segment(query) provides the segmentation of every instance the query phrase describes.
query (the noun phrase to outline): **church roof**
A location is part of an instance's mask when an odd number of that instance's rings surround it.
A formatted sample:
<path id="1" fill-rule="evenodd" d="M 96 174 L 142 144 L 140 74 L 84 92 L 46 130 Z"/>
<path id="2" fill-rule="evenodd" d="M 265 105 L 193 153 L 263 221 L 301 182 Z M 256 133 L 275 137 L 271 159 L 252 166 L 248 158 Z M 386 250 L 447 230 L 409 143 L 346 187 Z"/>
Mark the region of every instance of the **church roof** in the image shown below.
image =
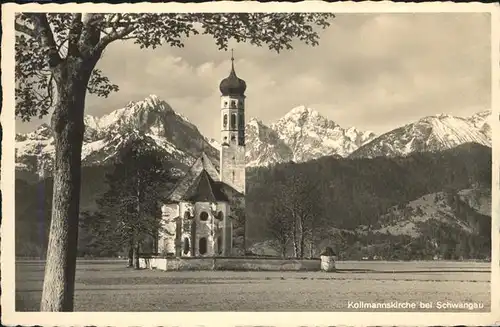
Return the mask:
<path id="1" fill-rule="evenodd" d="M 232 186 L 221 181 L 216 181 L 215 183 L 218 187 L 228 198 L 238 197 L 245 196 L 240 192 L 238 191 L 233 187 Z"/>
<path id="2" fill-rule="evenodd" d="M 219 173 L 215 166 L 210 159 L 204 152 L 193 164 L 189 169 L 185 176 L 181 179 L 167 197 L 169 201 L 176 202 L 182 201 L 184 199 L 185 195 L 199 176 L 202 171 L 205 171 L 208 176 L 213 180 L 211 181 L 217 182 L 220 180 Z"/>
<path id="3" fill-rule="evenodd" d="M 224 194 L 219 186 L 210 176 L 207 171 L 203 169 L 197 177 L 190 186 L 187 191 L 182 198 L 182 200 L 193 202 L 210 202 L 229 201 L 228 197 Z"/>

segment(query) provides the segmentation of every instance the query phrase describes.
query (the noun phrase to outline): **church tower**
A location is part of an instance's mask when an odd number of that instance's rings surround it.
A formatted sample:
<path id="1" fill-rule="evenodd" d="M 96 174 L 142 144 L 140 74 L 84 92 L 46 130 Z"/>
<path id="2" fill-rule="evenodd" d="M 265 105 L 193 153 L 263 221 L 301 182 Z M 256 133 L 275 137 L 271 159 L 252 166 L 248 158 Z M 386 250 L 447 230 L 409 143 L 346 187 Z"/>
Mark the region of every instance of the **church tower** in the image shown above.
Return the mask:
<path id="1" fill-rule="evenodd" d="M 240 193 L 245 194 L 245 120 L 244 116 L 246 84 L 245 81 L 237 77 L 234 67 L 234 58 L 232 54 L 231 59 L 231 70 L 229 76 L 221 81 L 220 85 L 221 99 L 221 135 L 220 172 L 221 182 L 225 183 L 231 186 Z"/>

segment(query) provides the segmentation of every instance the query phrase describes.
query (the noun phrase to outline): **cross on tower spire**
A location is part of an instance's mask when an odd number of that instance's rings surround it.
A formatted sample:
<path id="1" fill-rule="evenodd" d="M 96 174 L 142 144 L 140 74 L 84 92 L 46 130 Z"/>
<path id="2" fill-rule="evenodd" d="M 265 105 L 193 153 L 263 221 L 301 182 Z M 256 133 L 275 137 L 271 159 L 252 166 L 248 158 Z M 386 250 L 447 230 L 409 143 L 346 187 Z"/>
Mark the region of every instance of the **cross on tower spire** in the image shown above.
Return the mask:
<path id="1" fill-rule="evenodd" d="M 231 64 L 232 72 L 234 72 L 234 50 L 232 47 L 231 52 Z"/>

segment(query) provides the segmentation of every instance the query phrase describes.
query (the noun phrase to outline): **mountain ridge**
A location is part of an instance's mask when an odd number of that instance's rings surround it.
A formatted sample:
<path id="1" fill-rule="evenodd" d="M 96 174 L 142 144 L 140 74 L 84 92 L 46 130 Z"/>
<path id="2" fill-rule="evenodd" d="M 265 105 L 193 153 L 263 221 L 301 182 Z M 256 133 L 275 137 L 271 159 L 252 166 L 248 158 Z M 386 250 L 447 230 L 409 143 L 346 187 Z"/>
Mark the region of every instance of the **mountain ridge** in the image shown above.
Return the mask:
<path id="1" fill-rule="evenodd" d="M 372 158 L 378 156 L 405 156 L 413 152 L 438 151 L 454 147 L 463 143 L 474 142 L 491 147 L 491 110 L 485 110 L 465 118 L 444 114 L 424 117 L 417 121 L 400 127 L 378 136 L 369 131 L 362 131 L 354 127 L 344 128 L 306 105 L 301 105 L 293 108 L 278 120 L 268 125 L 256 118 L 251 118 L 246 125 L 246 153 L 247 167 L 269 166 L 289 162 L 304 162 L 326 156 L 357 158 Z M 198 128 L 182 114 L 178 113 L 165 101 L 154 95 L 150 95 L 141 101 L 131 101 L 125 106 L 100 117 L 85 115 L 84 120 L 86 126 L 82 151 L 82 165 L 87 166 L 103 165 L 113 161 L 120 147 L 133 130 L 153 140 L 163 149 L 178 171 L 182 171 L 196 159 L 202 151 L 206 151 L 217 165 L 219 160 L 220 142 L 202 135 Z M 55 150 L 50 126 L 42 123 L 38 128 L 27 134 L 16 134 L 16 170 L 20 176 L 33 176 L 31 178 L 42 178 L 51 174 Z"/>
<path id="2" fill-rule="evenodd" d="M 247 125 L 247 144 L 258 143 L 247 150 L 247 166 L 251 167 L 258 166 L 265 166 L 289 161 L 300 162 L 316 159 L 322 156 L 329 155 L 344 157 L 359 147 L 375 137 L 375 133 L 368 131 L 363 132 L 352 126 L 345 129 L 335 122 L 325 117 L 315 110 L 305 105 L 301 105 L 293 108 L 282 117 L 270 125 L 265 125 L 260 119 L 252 118 Z M 269 153 L 273 149 L 277 150 L 270 157 Z"/>
<path id="3" fill-rule="evenodd" d="M 85 125 L 84 142 L 82 148 L 82 166 L 89 166 L 105 165 L 111 162 L 118 154 L 121 145 L 125 143 L 133 134 L 139 134 L 164 150 L 175 168 L 182 170 L 188 166 L 204 151 L 218 164 L 218 151 L 186 117 L 175 112 L 169 104 L 153 94 L 143 100 L 130 102 L 124 107 L 100 117 L 85 115 L 84 119 Z M 50 126 L 43 124 L 29 134 L 16 134 L 16 170 L 22 174 L 32 173 L 42 178 L 51 174 L 55 149 Z"/>
<path id="4" fill-rule="evenodd" d="M 491 111 L 483 111 L 468 117 L 460 117 L 447 114 L 441 114 L 424 117 L 415 122 L 410 123 L 385 133 L 365 144 L 350 154 L 349 157 L 354 158 L 371 158 L 379 156 L 405 156 L 414 152 L 434 152 L 452 148 L 465 143 L 472 142 L 491 147 Z"/>

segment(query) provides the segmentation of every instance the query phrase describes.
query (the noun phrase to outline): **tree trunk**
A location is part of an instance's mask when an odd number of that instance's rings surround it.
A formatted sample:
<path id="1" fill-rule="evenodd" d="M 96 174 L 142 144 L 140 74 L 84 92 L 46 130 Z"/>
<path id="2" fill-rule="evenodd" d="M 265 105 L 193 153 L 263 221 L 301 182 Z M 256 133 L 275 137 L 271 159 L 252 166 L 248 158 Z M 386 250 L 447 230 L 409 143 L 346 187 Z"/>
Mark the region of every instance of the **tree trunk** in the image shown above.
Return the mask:
<path id="1" fill-rule="evenodd" d="M 317 227 L 317 221 L 318 217 L 319 216 L 315 215 L 311 217 L 310 230 L 309 236 L 310 238 L 309 242 L 310 244 L 310 252 L 309 254 L 310 258 L 313 258 L 316 244 L 317 234 L 316 235 Z"/>
<path id="2" fill-rule="evenodd" d="M 305 234 L 303 230 L 301 230 L 300 233 L 299 243 L 300 249 L 300 253 L 299 257 L 302 258 L 305 256 Z"/>
<path id="3" fill-rule="evenodd" d="M 155 230 L 153 238 L 152 250 L 153 254 L 157 254 L 158 252 L 158 232 L 159 231 Z"/>
<path id="4" fill-rule="evenodd" d="M 136 243 L 133 248 L 133 261 L 134 269 L 138 269 L 140 268 L 139 261 L 139 247 L 138 243 Z"/>
<path id="5" fill-rule="evenodd" d="M 299 258 L 304 258 L 305 252 L 304 254 L 305 250 L 305 249 L 303 240 L 300 240 L 299 253 Z"/>
<path id="6" fill-rule="evenodd" d="M 305 238 L 306 236 L 304 230 L 304 222 L 302 217 L 299 217 L 297 227 L 298 225 L 298 234 L 299 258 L 303 258 L 305 254 Z"/>
<path id="7" fill-rule="evenodd" d="M 281 255 L 284 260 L 286 257 L 286 246 L 287 245 L 283 244 L 281 250 Z"/>
<path id="8" fill-rule="evenodd" d="M 84 111 L 86 90 L 89 78 L 97 59 L 91 62 L 73 58 L 69 58 L 54 69 L 54 74 L 57 85 L 57 99 L 54 112 L 52 116 L 52 126 L 55 145 L 55 156 L 53 174 L 53 188 L 52 211 L 49 239 L 40 311 L 73 311 L 73 302 L 77 249 L 81 175 L 81 154 L 84 130 Z"/>
<path id="9" fill-rule="evenodd" d="M 133 244 L 131 243 L 129 247 L 128 256 L 128 262 L 127 267 L 133 267 Z"/>
<path id="10" fill-rule="evenodd" d="M 294 220 L 292 228 L 293 228 L 292 233 L 292 238 L 294 254 L 294 257 L 297 258 L 299 257 L 299 247 L 297 235 L 297 228 L 295 220 Z"/>

